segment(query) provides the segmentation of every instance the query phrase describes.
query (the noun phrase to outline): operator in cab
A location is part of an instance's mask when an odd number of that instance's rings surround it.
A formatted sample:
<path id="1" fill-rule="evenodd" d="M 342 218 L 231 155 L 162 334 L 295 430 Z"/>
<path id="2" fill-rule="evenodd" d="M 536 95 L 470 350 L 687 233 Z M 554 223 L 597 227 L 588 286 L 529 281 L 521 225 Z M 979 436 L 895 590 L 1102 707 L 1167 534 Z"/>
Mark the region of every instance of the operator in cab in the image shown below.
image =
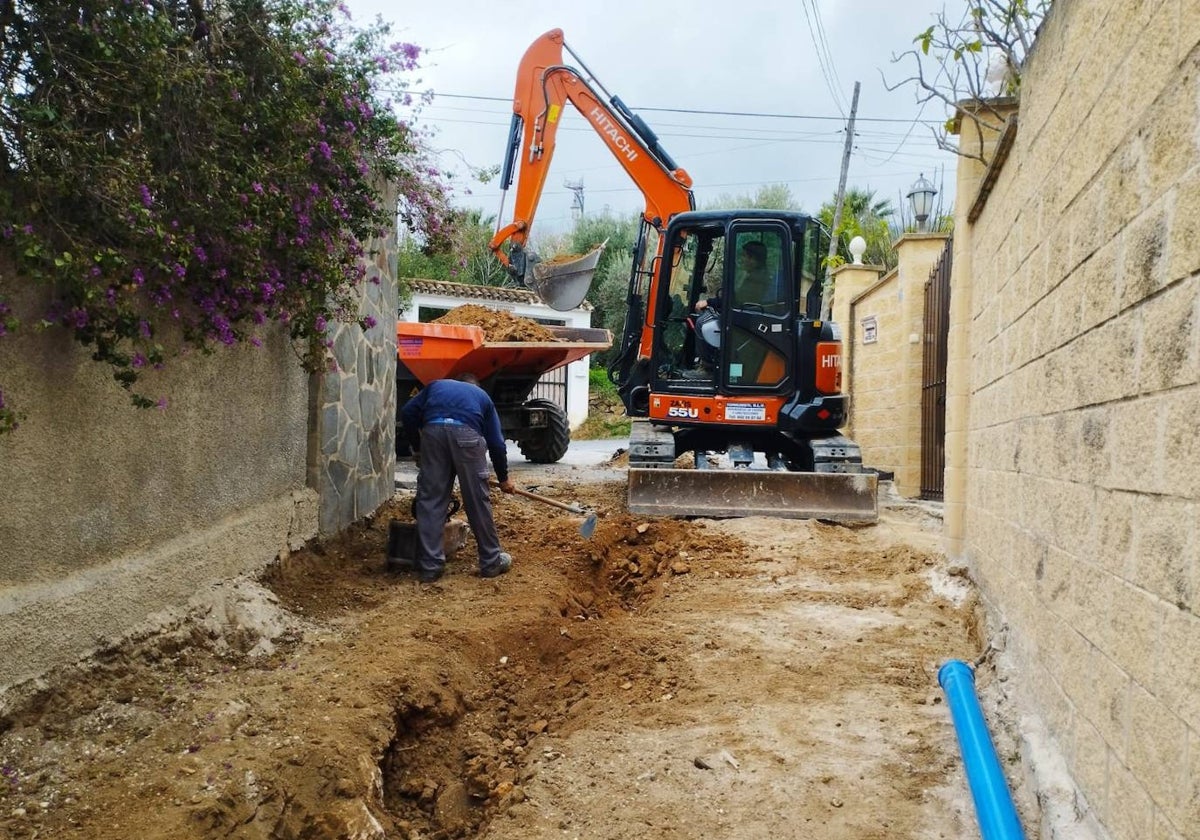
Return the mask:
<path id="1" fill-rule="evenodd" d="M 776 294 L 776 286 L 768 270 L 766 245 L 760 241 L 748 241 L 743 244 L 738 253 L 738 258 L 735 295 L 739 301 L 765 301 Z M 720 289 L 715 297 L 698 300 L 694 308 L 698 313 L 711 306 L 717 309 L 722 309 L 722 293 Z"/>
<path id="2" fill-rule="evenodd" d="M 478 547 L 480 577 L 492 578 L 509 572 L 513 558 L 501 548 L 490 501 L 488 455 L 502 491 L 511 494 L 516 490 L 508 476 L 506 447 L 496 407 L 473 374 L 462 374 L 457 380 L 445 379 L 432 381 L 401 409 L 404 429 L 421 453 L 414 510 L 417 529 L 417 571 L 420 582 L 431 583 L 444 575 L 443 532 L 454 482 L 458 480 L 468 520 Z"/>

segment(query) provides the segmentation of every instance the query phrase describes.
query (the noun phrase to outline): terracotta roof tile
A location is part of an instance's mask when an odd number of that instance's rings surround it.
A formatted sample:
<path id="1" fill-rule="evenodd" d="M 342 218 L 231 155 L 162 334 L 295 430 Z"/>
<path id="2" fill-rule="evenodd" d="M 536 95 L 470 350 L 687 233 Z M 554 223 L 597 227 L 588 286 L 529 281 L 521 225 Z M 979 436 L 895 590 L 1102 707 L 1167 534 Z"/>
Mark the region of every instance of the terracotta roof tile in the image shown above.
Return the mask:
<path id="1" fill-rule="evenodd" d="M 409 279 L 408 283 L 413 292 L 441 295 L 453 298 L 502 301 L 529 304 L 541 304 L 542 302 L 535 292 L 529 289 L 521 288 L 487 286 L 426 279 Z M 585 301 L 579 308 L 589 312 L 593 307 Z"/>

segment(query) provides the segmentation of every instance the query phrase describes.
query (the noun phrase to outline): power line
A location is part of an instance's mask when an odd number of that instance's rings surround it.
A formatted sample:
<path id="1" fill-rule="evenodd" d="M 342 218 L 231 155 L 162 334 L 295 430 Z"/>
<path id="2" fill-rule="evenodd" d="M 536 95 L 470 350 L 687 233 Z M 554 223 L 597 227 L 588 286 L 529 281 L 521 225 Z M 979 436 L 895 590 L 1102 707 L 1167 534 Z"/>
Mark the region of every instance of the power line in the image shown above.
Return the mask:
<path id="1" fill-rule="evenodd" d="M 635 107 L 631 110 L 645 112 L 676 113 L 778 119 L 832 121 L 843 123 L 845 116 L 734 111 L 702 109 L 651 107 Z M 433 93 L 434 98 L 461 99 L 512 103 L 511 97 L 503 97 L 442 93 Z M 860 117 L 856 121 L 862 122 L 897 123 L 907 125 L 914 121 L 906 118 Z M 944 120 L 921 120 L 929 125 L 942 125 Z M 383 92 L 389 92 L 384 87 Z"/>
<path id="2" fill-rule="evenodd" d="M 823 33 L 814 3 L 809 0 L 802 0 L 802 10 L 808 23 L 809 35 L 814 47 L 814 53 L 832 99 L 840 114 L 845 118 L 845 111 L 839 89 L 839 85 L 835 82 L 836 70 L 826 42 L 823 37 Z"/>

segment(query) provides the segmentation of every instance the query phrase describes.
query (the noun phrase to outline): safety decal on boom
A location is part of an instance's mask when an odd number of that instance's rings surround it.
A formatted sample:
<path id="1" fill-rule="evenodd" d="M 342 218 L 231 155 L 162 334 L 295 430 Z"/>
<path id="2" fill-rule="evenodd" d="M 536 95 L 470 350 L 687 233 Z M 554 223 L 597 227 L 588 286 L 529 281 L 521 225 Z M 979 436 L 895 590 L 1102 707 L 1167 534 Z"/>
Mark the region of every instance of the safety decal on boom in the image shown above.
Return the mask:
<path id="1" fill-rule="evenodd" d="M 756 402 L 754 403 L 725 403 L 725 419 L 737 421 L 762 421 L 766 419 L 766 403 Z"/>

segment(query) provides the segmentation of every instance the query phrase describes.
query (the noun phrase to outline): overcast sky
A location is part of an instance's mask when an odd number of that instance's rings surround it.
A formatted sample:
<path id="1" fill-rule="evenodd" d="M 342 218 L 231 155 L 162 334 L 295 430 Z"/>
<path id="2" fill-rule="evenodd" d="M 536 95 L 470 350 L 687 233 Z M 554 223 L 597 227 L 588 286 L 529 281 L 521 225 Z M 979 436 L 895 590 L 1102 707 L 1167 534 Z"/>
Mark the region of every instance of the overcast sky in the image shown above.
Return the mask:
<path id="1" fill-rule="evenodd" d="M 881 73 L 893 84 L 911 73 L 909 65 L 891 63 L 892 56 L 911 48 L 914 36 L 934 22 L 941 0 L 688 0 L 513 3 L 509 0 L 445 0 L 416 3 L 409 0 L 346 0 L 356 22 L 380 18 L 392 24 L 395 39 L 414 43 L 427 50 L 415 89 L 434 91 L 434 103 L 423 110 L 419 122 L 435 129 L 442 167 L 462 174 L 457 202 L 494 216 L 499 208 L 498 185 L 471 182 L 466 164 L 480 168 L 500 164 L 507 136 L 516 70 L 524 51 L 541 33 L 561 27 L 568 43 L 609 92 L 619 96 L 659 134 L 663 146 L 693 178 L 698 207 L 725 195 L 754 194 L 761 185 L 785 183 L 805 211 L 814 212 L 835 194 L 854 81 L 862 82 L 848 183 L 898 204 L 921 172 L 940 186 L 953 183 L 954 155 L 937 149 L 927 124 L 947 118 L 939 103 L 929 103 L 922 113 L 911 86 L 887 92 Z M 558 232 L 570 226 L 572 195 L 563 181 L 583 181 L 586 214 L 640 212 L 640 194 L 584 119 L 568 107 L 547 187 L 535 224 L 535 235 Z M 721 116 L 722 110 L 763 116 Z M 948 11 L 959 14 L 955 0 L 949 0 Z"/>

